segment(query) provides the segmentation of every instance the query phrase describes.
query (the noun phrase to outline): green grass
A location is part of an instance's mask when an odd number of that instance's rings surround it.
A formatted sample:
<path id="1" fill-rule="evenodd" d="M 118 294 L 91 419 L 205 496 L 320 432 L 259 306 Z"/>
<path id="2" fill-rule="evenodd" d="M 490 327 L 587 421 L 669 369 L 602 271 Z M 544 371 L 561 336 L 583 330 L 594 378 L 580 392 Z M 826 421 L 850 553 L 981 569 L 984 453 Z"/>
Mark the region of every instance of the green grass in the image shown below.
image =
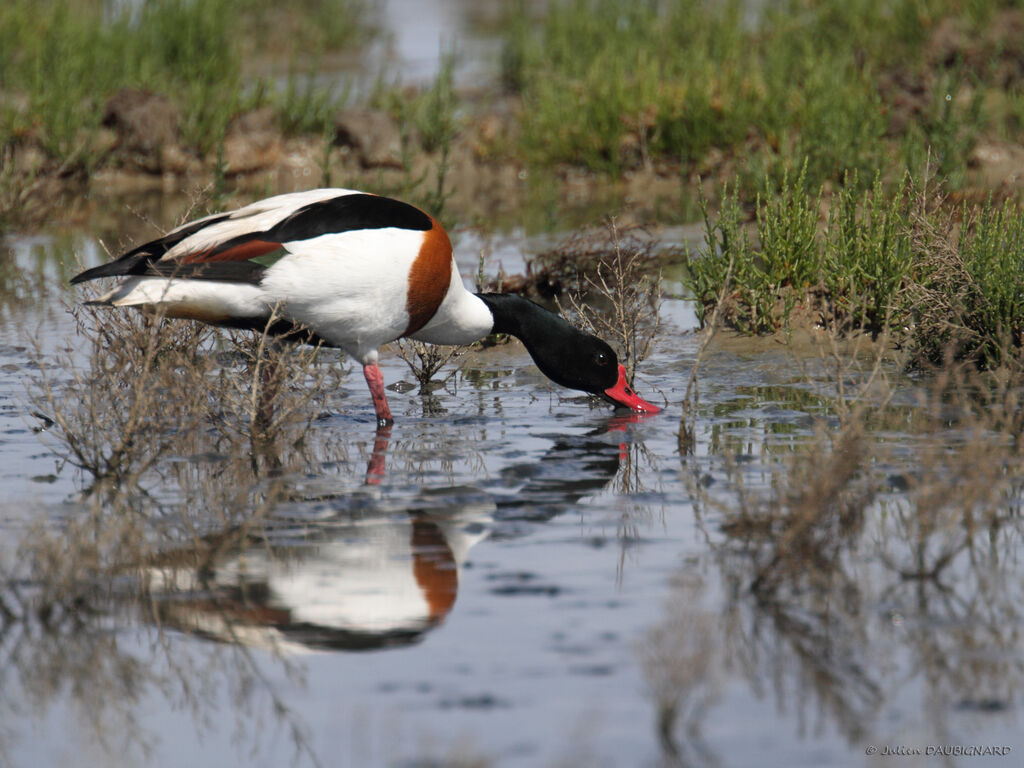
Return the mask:
<path id="1" fill-rule="evenodd" d="M 879 172 L 886 181 L 897 183 L 904 169 L 920 172 L 929 149 L 953 184 L 962 182 L 968 152 L 984 129 L 1020 138 L 1020 88 L 1006 96 L 995 65 L 1005 45 L 983 42 L 999 3 L 930 0 L 791 0 L 753 9 L 747 3 L 692 0 L 555 0 L 539 23 L 534 23 L 524 4 L 507 20 L 502 63 L 504 84 L 522 95 L 522 150 L 538 165 L 566 163 L 614 174 L 653 160 L 694 167 L 713 147 L 741 157 L 737 173 L 749 200 L 767 175 L 775 187 L 800 173 L 811 187 L 829 179 L 837 183 L 848 173 L 866 187 Z M 947 16 L 956 19 L 982 52 L 971 61 L 935 61 L 929 45 L 936 29 Z M 929 105 L 904 123 L 896 122 L 892 94 L 882 86 L 886 79 L 920 81 Z M 988 101 L 1003 103 L 997 108 L 985 109 Z M 901 156 L 901 166 L 894 169 L 893 156 Z"/>
<path id="2" fill-rule="evenodd" d="M 99 0 L 5 0 L 0 10 L 0 146 L 31 139 L 58 161 L 74 160 L 89 149 L 90 136 L 98 127 L 106 99 L 121 86 L 141 87 L 169 95 L 180 110 L 182 141 L 202 155 L 215 149 L 230 118 L 253 103 L 257 93 L 269 94 L 296 129 L 321 121 L 329 97 L 300 87 L 293 78 L 281 96 L 264 84 L 263 90 L 247 87 L 255 78 L 245 77 L 245 66 L 248 56 L 293 59 L 350 44 L 361 27 L 362 0 L 295 0 L 274 4 L 266 0 L 202 0 L 149 0 L 133 12 L 107 13 Z"/>
<path id="3" fill-rule="evenodd" d="M 526 150 L 539 162 L 567 162 L 612 172 L 621 170 L 632 152 L 696 157 L 723 136 L 739 141 L 756 82 L 748 76 L 740 43 L 737 3 L 718 14 L 701 13 L 696 24 L 689 19 L 696 3 L 674 3 L 663 19 L 655 3 L 632 3 L 615 0 L 574 0 L 552 4 L 540 34 L 531 34 L 524 21 L 512 21 L 506 45 L 504 81 L 520 87 L 523 100 L 523 139 Z"/>
<path id="4" fill-rule="evenodd" d="M 756 228 L 752 233 L 744 223 L 745 215 L 735 187 L 723 190 L 723 205 L 718 220 L 712 221 L 706 198 L 701 200 L 705 226 L 705 246 L 699 258 L 691 258 L 688 264 L 688 288 L 697 300 L 701 324 L 705 323 L 725 291 L 726 321 L 742 332 L 752 334 L 768 333 L 787 327 L 794 307 L 808 301 L 811 293 L 819 289 L 823 256 L 817 222 L 820 193 L 816 196 L 806 193 L 804 170 L 793 182 L 785 175 L 779 196 L 759 197 L 755 206 Z"/>
<path id="5" fill-rule="evenodd" d="M 932 94 L 929 108 L 921 120 L 912 124 L 904 138 L 903 147 L 909 169 L 916 174 L 922 173 L 925 165 L 936 160 L 938 173 L 951 186 L 961 186 L 965 178 L 968 154 L 985 128 L 982 111 L 982 104 L 986 94 L 977 78 L 957 69 L 943 73 Z"/>
<path id="6" fill-rule="evenodd" d="M 900 292 L 912 266 L 912 238 L 909 234 L 905 194 L 889 197 L 877 176 L 870 190 L 857 194 L 855 184 L 847 184 L 832 200 L 820 261 L 821 279 L 830 303 L 829 323 L 843 330 L 862 329 L 876 336 L 906 319 L 899 309 Z"/>
<path id="7" fill-rule="evenodd" d="M 349 101 L 350 89 L 348 83 L 334 84 L 322 82 L 317 78 L 319 59 L 315 59 L 303 73 L 294 63 L 290 68 L 284 87 L 275 91 L 263 83 L 258 101 L 266 101 L 272 105 L 278 117 L 278 123 L 284 135 L 325 135 L 333 133 L 335 117 L 339 109 Z"/>

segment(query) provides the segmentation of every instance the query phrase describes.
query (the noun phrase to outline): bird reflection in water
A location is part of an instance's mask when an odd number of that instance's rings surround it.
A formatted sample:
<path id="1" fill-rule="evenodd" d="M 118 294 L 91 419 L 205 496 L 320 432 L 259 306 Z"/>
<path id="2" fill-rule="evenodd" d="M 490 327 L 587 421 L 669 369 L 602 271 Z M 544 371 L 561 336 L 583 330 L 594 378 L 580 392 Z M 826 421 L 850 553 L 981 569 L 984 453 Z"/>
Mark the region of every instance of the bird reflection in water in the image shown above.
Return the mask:
<path id="1" fill-rule="evenodd" d="M 209 560 L 198 567 L 161 567 L 153 586 L 158 595 L 157 613 L 161 623 L 208 638 L 287 650 L 314 649 L 359 650 L 411 644 L 442 621 L 451 610 L 457 593 L 459 570 L 470 547 L 487 535 L 486 505 L 470 502 L 454 510 L 423 508 L 398 517 L 391 513 L 358 512 L 347 519 L 287 526 L 278 521 L 257 539 L 249 532 L 219 543 Z"/>
<path id="2" fill-rule="evenodd" d="M 150 590 L 156 602 L 156 615 L 163 625 L 218 641 L 270 647 L 280 651 L 323 650 L 368 650 L 414 644 L 442 623 L 456 603 L 460 574 L 470 548 L 488 536 L 495 526 L 512 519 L 540 522 L 552 517 L 608 485 L 618 472 L 624 444 L 618 435 L 643 415 L 613 417 L 591 432 L 577 436 L 558 436 L 539 461 L 509 466 L 494 482 L 497 487 L 432 489 L 397 512 L 378 487 L 373 493 L 328 499 L 331 516 L 314 520 L 274 518 L 258 530 L 238 530 L 204 540 L 205 549 L 169 555 L 153 566 Z M 366 473 L 367 486 L 380 486 L 385 478 L 390 429 L 377 432 Z"/>

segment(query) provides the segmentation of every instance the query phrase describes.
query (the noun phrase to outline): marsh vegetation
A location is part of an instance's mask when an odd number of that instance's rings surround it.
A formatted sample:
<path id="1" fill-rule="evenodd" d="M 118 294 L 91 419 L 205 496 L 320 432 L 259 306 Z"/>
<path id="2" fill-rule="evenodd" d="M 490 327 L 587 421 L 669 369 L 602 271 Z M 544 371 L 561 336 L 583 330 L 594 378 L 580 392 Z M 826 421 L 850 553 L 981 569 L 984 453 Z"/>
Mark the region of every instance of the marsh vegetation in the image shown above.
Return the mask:
<path id="1" fill-rule="evenodd" d="M 248 190 L 295 172 L 324 179 L 358 173 L 364 186 L 413 194 L 436 210 L 451 194 L 486 198 L 474 217 L 540 195 L 544 186 L 619 206 L 625 195 L 649 217 L 686 219 L 696 214 L 696 176 L 729 183 L 746 202 L 799 176 L 808 190 L 870 189 L 878 178 L 889 191 L 931 166 L 947 189 L 977 200 L 993 188 L 1000 197 L 1016 195 L 1021 157 L 1016 147 L 1024 129 L 1024 57 L 1021 12 L 1011 4 L 897 0 L 849 3 L 792 1 L 749 8 L 743 2 L 562 0 L 541 13 L 527 2 L 488 9 L 501 50 L 497 90 L 453 89 L 459 46 L 447 40 L 434 81 L 404 88 L 384 69 L 359 101 L 386 115 L 393 127 L 372 123 L 386 148 L 346 143 L 347 127 L 337 114 L 355 101 L 349 77 L 333 70 L 340 54 L 373 44 L 382 34 L 374 5 L 360 2 L 205 3 L 159 0 L 141 5 L 65 0 L 36 4 L 13 0 L 0 11 L 0 87 L 5 95 L 0 122 L 4 217 L 26 218 L 29 198 L 50 209 L 39 188 L 58 178 L 77 193 L 99 169 L 216 180 Z M 146 107 L 153 130 L 140 136 L 114 97 L 127 90 L 159 95 L 160 102 Z"/>
<path id="2" fill-rule="evenodd" d="M 687 284 L 698 301 L 701 322 L 719 308 L 724 322 L 745 334 L 770 334 L 807 324 L 843 334 L 868 333 L 876 338 L 882 334 L 910 354 L 909 365 L 938 366 L 948 361 L 971 360 L 983 368 L 1007 366 L 1019 371 L 1021 361 L 1024 284 L 1024 216 L 1017 201 L 949 204 L 940 182 L 928 175 L 918 179 L 908 178 L 891 194 L 878 182 L 862 193 L 850 184 L 829 199 L 824 223 L 820 223 L 824 190 L 807 191 L 802 172 L 795 180 L 784 179 L 778 195 L 758 197 L 755 205 L 756 223 L 749 227 L 743 222 L 736 193 L 726 194 L 721 214 L 713 221 L 705 208 L 705 239 L 703 248 L 688 261 Z"/>

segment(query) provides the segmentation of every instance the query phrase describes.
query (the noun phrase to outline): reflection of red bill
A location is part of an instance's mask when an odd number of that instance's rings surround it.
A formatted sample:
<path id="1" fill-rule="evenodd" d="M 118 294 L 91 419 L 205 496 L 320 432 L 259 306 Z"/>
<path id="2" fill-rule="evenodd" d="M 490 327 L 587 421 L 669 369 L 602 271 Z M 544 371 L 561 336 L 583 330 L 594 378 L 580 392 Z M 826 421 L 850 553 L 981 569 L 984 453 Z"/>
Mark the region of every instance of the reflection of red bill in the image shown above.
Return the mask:
<path id="1" fill-rule="evenodd" d="M 659 413 L 662 409 L 642 399 L 627 383 L 624 365 L 620 364 L 618 368 L 618 379 L 615 385 L 605 390 L 604 395 L 616 404 L 624 406 L 638 413 Z"/>

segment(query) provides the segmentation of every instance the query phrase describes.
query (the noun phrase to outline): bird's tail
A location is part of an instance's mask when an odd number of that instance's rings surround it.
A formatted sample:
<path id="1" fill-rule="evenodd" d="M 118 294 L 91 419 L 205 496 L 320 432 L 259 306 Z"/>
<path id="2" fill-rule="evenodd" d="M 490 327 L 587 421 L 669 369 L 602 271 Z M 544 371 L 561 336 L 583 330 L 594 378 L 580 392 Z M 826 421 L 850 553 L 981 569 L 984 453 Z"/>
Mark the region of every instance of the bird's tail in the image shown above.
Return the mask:
<path id="1" fill-rule="evenodd" d="M 70 283 L 75 284 L 103 277 L 125 276 L 136 273 L 140 267 L 144 265 L 150 254 L 146 253 L 130 253 L 115 260 L 87 269 L 71 278 Z"/>

